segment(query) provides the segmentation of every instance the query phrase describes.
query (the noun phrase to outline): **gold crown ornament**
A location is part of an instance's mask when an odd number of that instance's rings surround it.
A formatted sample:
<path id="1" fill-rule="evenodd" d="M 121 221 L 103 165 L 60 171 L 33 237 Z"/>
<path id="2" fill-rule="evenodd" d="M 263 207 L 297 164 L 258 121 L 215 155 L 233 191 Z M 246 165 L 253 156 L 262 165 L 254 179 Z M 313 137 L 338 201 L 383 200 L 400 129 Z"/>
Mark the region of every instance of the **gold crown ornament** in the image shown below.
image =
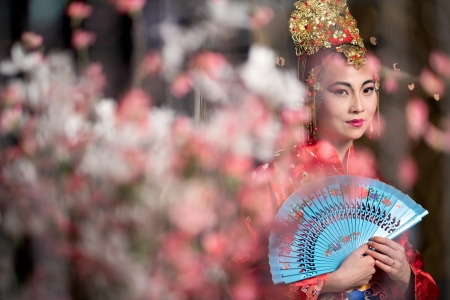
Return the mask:
<path id="1" fill-rule="evenodd" d="M 296 49 L 297 56 L 302 57 L 308 56 L 317 52 L 321 49 L 327 49 L 335 47 L 337 52 L 343 53 L 347 58 L 348 63 L 354 65 L 357 69 L 366 63 L 365 57 L 366 49 L 357 27 L 357 23 L 349 11 L 345 0 L 303 0 L 295 2 L 295 9 L 292 13 L 289 22 L 289 27 Z"/>

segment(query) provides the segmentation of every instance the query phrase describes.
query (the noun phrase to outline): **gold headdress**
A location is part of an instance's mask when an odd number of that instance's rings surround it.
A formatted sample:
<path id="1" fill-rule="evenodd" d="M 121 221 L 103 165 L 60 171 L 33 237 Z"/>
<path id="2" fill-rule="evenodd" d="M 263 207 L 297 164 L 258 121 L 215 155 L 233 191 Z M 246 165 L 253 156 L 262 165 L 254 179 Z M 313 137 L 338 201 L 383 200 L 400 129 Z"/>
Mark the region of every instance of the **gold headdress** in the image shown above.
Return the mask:
<path id="1" fill-rule="evenodd" d="M 299 58 L 299 70 L 301 61 L 304 67 L 305 67 L 307 57 L 316 53 L 322 49 L 333 49 L 337 52 L 343 53 L 346 56 L 348 64 L 353 65 L 358 69 L 362 67 L 366 62 L 366 49 L 362 39 L 359 34 L 356 21 L 350 13 L 347 6 L 346 0 L 301 0 L 294 3 L 295 9 L 291 15 L 289 22 L 289 27 L 296 49 L 296 53 Z M 320 82 L 320 78 L 323 71 L 323 65 L 319 65 L 311 70 L 306 81 L 307 93 L 306 103 L 309 107 L 311 112 L 311 117 L 307 124 L 307 128 L 309 133 L 308 142 L 311 141 L 316 129 L 315 111 L 316 101 L 316 95 L 319 100 L 322 89 Z M 379 80 L 377 80 L 375 87 L 378 92 Z"/>
<path id="2" fill-rule="evenodd" d="M 304 57 L 318 52 L 321 48 L 325 49 L 335 47 L 337 52 L 343 53 L 347 58 L 348 63 L 354 65 L 358 68 L 365 64 L 365 54 L 366 50 L 363 42 L 360 36 L 356 21 L 350 13 L 345 0 L 303 0 L 295 3 L 296 9 L 292 12 L 289 24 L 289 28 L 296 47 L 296 52 L 297 56 Z"/>

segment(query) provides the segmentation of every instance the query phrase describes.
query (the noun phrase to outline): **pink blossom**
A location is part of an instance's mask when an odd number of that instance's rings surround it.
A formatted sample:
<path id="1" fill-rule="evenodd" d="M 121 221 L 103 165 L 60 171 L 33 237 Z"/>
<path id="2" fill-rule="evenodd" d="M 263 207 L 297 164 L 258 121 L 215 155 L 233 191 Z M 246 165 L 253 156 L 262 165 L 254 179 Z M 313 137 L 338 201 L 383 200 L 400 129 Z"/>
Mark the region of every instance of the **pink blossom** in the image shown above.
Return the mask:
<path id="1" fill-rule="evenodd" d="M 38 121 L 39 120 L 35 117 L 28 119 L 24 125 L 23 128 L 21 135 L 20 144 L 21 147 L 23 152 L 31 157 L 35 154 L 38 147 L 38 145 L 36 139 L 36 129 Z"/>
<path id="2" fill-rule="evenodd" d="M 218 152 L 216 148 L 200 134 L 194 135 L 194 139 L 190 142 L 188 147 L 191 155 L 198 159 L 199 162 L 202 167 L 208 170 L 211 170 L 215 168 L 219 162 L 218 156 Z"/>
<path id="3" fill-rule="evenodd" d="M 195 57 L 192 62 L 190 66 L 194 69 L 198 69 L 206 73 L 210 78 L 214 79 L 218 79 L 219 75 L 223 72 L 224 68 L 229 64 L 226 59 L 222 54 L 214 52 L 203 52 Z"/>
<path id="4" fill-rule="evenodd" d="M 172 135 L 175 140 L 175 142 L 178 141 L 183 141 L 191 137 L 194 132 L 195 129 L 191 119 L 189 117 L 183 116 L 181 115 L 176 118 L 172 124 Z"/>
<path id="5" fill-rule="evenodd" d="M 245 112 L 248 117 L 249 124 L 249 128 L 252 132 L 265 134 L 267 129 L 267 124 L 272 120 L 270 111 L 268 107 L 264 101 L 260 98 L 252 95 L 245 99 L 242 105 L 241 109 Z M 282 120 L 287 122 L 287 119 L 283 119 L 284 118 L 290 118 L 289 120 L 292 121 L 296 118 L 291 112 L 295 112 L 298 110 L 287 110 L 286 112 L 282 112 Z M 240 130 L 241 125 L 238 120 L 234 122 L 238 132 L 242 131 Z M 232 112 L 233 116 L 237 113 Z M 226 119 L 231 120 L 231 117 Z"/>
<path id="6" fill-rule="evenodd" d="M 397 173 L 397 178 L 401 187 L 404 189 L 408 189 L 412 187 L 414 185 L 418 178 L 419 171 L 416 163 L 412 157 L 410 156 L 405 156 L 399 163 Z"/>
<path id="7" fill-rule="evenodd" d="M 224 234 L 220 233 L 210 233 L 203 238 L 202 243 L 203 247 L 204 247 L 208 254 L 215 258 L 222 257 L 226 250 L 228 243 L 230 242 L 228 238 Z"/>
<path id="8" fill-rule="evenodd" d="M 442 95 L 443 94 L 445 89 L 445 85 L 443 81 L 437 76 L 427 68 L 424 68 L 421 73 L 419 79 L 420 83 L 424 89 L 429 95 L 438 94 Z"/>
<path id="9" fill-rule="evenodd" d="M 251 158 L 249 157 L 237 155 L 230 155 L 229 157 L 223 160 L 222 167 L 224 173 L 228 175 L 239 179 L 243 179 L 245 177 L 251 175 L 248 173 L 252 170 L 253 166 L 253 162 Z"/>
<path id="10" fill-rule="evenodd" d="M 43 41 L 43 37 L 40 35 L 36 34 L 32 32 L 23 32 L 21 36 L 21 40 L 25 48 L 30 49 L 30 50 L 35 49 L 42 45 Z"/>
<path id="11" fill-rule="evenodd" d="M 450 57 L 438 50 L 436 50 L 431 52 L 429 59 L 430 64 L 433 69 L 439 74 L 449 79 L 450 79 Z"/>
<path id="12" fill-rule="evenodd" d="M 393 77 L 388 77 L 383 81 L 382 86 L 387 93 L 393 93 L 397 92 L 398 88 L 398 80 L 395 76 Z"/>
<path id="13" fill-rule="evenodd" d="M 144 173 L 148 158 L 148 155 L 144 152 L 139 149 L 133 148 L 129 148 L 125 149 L 122 154 L 124 158 L 127 165 L 131 172 L 129 177 L 128 182 L 131 182 L 137 179 Z"/>
<path id="14" fill-rule="evenodd" d="M 142 72 L 144 76 L 153 76 L 157 75 L 160 71 L 162 67 L 162 60 L 161 53 L 156 51 L 150 51 L 145 57 L 142 66 Z"/>
<path id="15" fill-rule="evenodd" d="M 371 68 L 373 72 L 375 72 L 379 75 L 382 66 L 380 60 L 376 56 L 371 53 L 368 53 L 366 57 L 367 57 L 367 59 L 368 63 Z"/>
<path id="16" fill-rule="evenodd" d="M 284 108 L 281 113 L 281 118 L 285 124 L 290 125 L 296 125 L 303 124 L 305 120 L 306 115 L 304 109 L 300 109 L 296 110 L 287 108 Z"/>
<path id="17" fill-rule="evenodd" d="M 219 193 L 209 186 L 200 182 L 195 182 L 186 188 L 179 197 L 181 197 L 177 203 L 171 206 L 169 213 L 169 217 L 172 223 L 180 230 L 191 236 L 197 235 L 204 231 L 212 228 L 217 224 L 218 218 L 213 205 L 217 199 Z"/>
<path id="18" fill-rule="evenodd" d="M 91 45 L 95 42 L 96 38 L 96 34 L 80 29 L 78 29 L 73 32 L 72 39 L 72 45 L 75 49 L 79 50 L 87 47 Z"/>
<path id="19" fill-rule="evenodd" d="M 353 162 L 351 168 L 352 168 L 351 173 L 356 174 L 360 174 L 365 177 L 373 178 L 377 178 L 376 163 L 376 159 L 373 153 L 367 148 L 364 148 L 354 153 L 354 157 Z"/>
<path id="20" fill-rule="evenodd" d="M 73 1 L 68 7 L 66 12 L 69 17 L 75 19 L 84 19 L 88 17 L 92 14 L 92 6 L 80 1 Z"/>
<path id="21" fill-rule="evenodd" d="M 191 90 L 193 86 L 193 81 L 191 77 L 188 73 L 184 73 L 181 75 L 172 82 L 171 89 L 171 93 L 174 97 L 179 98 L 181 98 L 187 95 Z"/>
<path id="22" fill-rule="evenodd" d="M 251 30 L 255 30 L 260 29 L 264 27 L 271 22 L 275 15 L 275 14 L 272 8 L 268 6 L 263 6 L 258 8 L 254 14 L 250 17 L 249 22 L 249 26 Z"/>
<path id="23" fill-rule="evenodd" d="M 148 109 L 150 108 L 152 101 L 149 95 L 140 89 L 133 89 L 126 94 L 122 99 L 119 104 L 117 111 L 117 118 L 119 123 L 124 122 L 133 122 L 140 123 L 144 122 L 145 123 L 147 119 Z"/>
<path id="24" fill-rule="evenodd" d="M 20 125 L 22 121 L 22 107 L 21 105 L 17 105 L 12 108 L 6 109 L 2 111 L 0 118 L 0 132 L 4 134 L 8 134 L 17 129 Z"/>
<path id="25" fill-rule="evenodd" d="M 142 10 L 146 3 L 146 0 L 111 0 L 112 4 L 114 5 L 118 12 L 126 14 L 132 14 Z"/>
<path id="26" fill-rule="evenodd" d="M 86 71 L 86 78 L 88 79 L 88 83 L 92 90 L 91 92 L 98 92 L 102 91 L 106 84 L 106 79 L 104 74 L 103 73 L 103 69 L 101 64 L 97 63 L 93 63 L 91 64 L 90 64 Z"/>
<path id="27" fill-rule="evenodd" d="M 13 106 L 20 103 L 24 103 L 23 102 L 25 98 L 24 91 L 22 87 L 15 83 L 13 83 L 8 85 L 0 91 L 0 102 L 5 106 Z"/>
<path id="28" fill-rule="evenodd" d="M 434 149 L 438 151 L 443 151 L 449 153 L 450 153 L 450 121 L 447 121 L 447 130 L 443 130 L 439 128 L 438 128 L 431 123 L 429 124 L 427 129 L 425 133 L 424 134 L 424 139 L 427 144 Z"/>
<path id="29" fill-rule="evenodd" d="M 428 120 L 429 110 L 427 105 L 422 99 L 418 98 L 413 98 L 407 103 L 406 110 L 406 114 L 408 125 L 408 132 L 411 137 L 416 140 L 424 133 L 428 126 L 429 121 Z"/>
<path id="30" fill-rule="evenodd" d="M 232 288 L 233 299 L 240 300 L 254 300 L 257 294 L 257 291 L 254 284 L 251 281 L 247 280 L 243 280 L 240 282 L 238 282 L 233 285 Z"/>

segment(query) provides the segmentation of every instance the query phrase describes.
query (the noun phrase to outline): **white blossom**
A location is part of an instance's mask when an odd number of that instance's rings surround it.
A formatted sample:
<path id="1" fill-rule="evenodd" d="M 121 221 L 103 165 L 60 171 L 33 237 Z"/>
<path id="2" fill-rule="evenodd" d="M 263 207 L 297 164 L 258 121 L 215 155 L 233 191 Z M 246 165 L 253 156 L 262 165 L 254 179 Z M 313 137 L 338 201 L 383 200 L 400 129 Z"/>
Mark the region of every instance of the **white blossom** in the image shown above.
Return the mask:
<path id="1" fill-rule="evenodd" d="M 12 46 L 11 53 L 11 59 L 3 60 L 0 64 L 0 73 L 7 76 L 13 76 L 21 72 L 27 73 L 37 67 L 42 63 L 43 59 L 42 54 L 36 52 L 26 53 L 24 49 L 20 43 L 16 43 Z"/>
<path id="2" fill-rule="evenodd" d="M 261 46 L 252 46 L 249 55 L 249 59 L 242 68 L 240 73 L 243 81 L 250 90 L 270 100 L 273 105 L 276 106 L 282 105 L 293 108 L 297 108 L 305 92 L 303 85 L 298 80 L 294 74 L 290 72 L 284 72 L 277 69 L 275 65 L 276 57 L 274 52 L 269 48 Z"/>

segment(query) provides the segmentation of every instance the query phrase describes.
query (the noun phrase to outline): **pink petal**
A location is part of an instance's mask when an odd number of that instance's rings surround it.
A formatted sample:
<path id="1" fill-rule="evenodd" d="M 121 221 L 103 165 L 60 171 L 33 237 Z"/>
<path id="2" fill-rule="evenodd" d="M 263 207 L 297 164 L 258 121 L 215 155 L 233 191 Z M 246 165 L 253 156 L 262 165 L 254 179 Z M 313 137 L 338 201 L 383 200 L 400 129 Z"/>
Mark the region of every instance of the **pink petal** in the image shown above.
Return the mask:
<path id="1" fill-rule="evenodd" d="M 392 77 L 387 77 L 382 84 L 383 89 L 387 92 L 389 93 L 393 93 L 397 92 L 398 88 L 398 81 L 396 78 Z"/>
<path id="2" fill-rule="evenodd" d="M 171 88 L 171 94 L 177 98 L 181 98 L 185 96 L 190 92 L 193 86 L 193 84 L 192 79 L 190 75 L 186 73 L 185 73 L 181 75 L 172 83 Z"/>
<path id="3" fill-rule="evenodd" d="M 431 52 L 429 59 L 430 64 L 433 69 L 439 74 L 445 77 L 450 78 L 450 57 L 438 50 L 436 50 Z"/>
<path id="4" fill-rule="evenodd" d="M 37 48 L 42 45 L 43 41 L 43 37 L 40 35 L 36 34 L 32 32 L 23 32 L 21 36 L 21 39 L 24 45 L 27 49 L 33 49 Z"/>
<path id="5" fill-rule="evenodd" d="M 429 95 L 439 94 L 441 95 L 443 94 L 445 89 L 445 85 L 443 81 L 432 72 L 425 68 L 421 72 L 419 80 L 422 86 Z"/>
<path id="6" fill-rule="evenodd" d="M 429 146 L 438 151 L 443 151 L 447 153 L 450 153 L 450 130 L 444 131 L 438 128 L 432 124 L 430 123 L 424 135 L 424 140 Z"/>
<path id="7" fill-rule="evenodd" d="M 397 175 L 398 180 L 400 185 L 403 189 L 408 189 L 412 187 L 416 182 L 418 178 L 419 170 L 415 161 L 411 156 L 407 156 L 401 160 L 398 166 Z"/>
<path id="8" fill-rule="evenodd" d="M 407 103 L 406 110 L 406 114 L 408 125 L 408 133 L 412 138 L 417 140 L 423 133 L 427 127 L 429 122 L 428 123 L 429 110 L 427 105 L 422 99 L 418 98 L 414 98 Z"/>
<path id="9" fill-rule="evenodd" d="M 196 56 L 192 62 L 192 68 L 197 68 L 204 72 L 213 79 L 215 79 L 221 74 L 224 69 L 228 64 L 227 60 L 222 54 L 213 52 L 205 52 Z"/>
<path id="10" fill-rule="evenodd" d="M 271 22 L 275 15 L 275 14 L 272 8 L 267 6 L 262 6 L 251 17 L 249 21 L 249 25 L 250 29 L 255 30 L 259 29 L 265 26 L 269 23 Z"/>
<path id="11" fill-rule="evenodd" d="M 366 57 L 367 57 L 368 64 L 369 64 L 372 70 L 378 74 L 380 73 L 381 67 L 381 63 L 379 59 L 374 55 L 370 53 L 368 53 Z"/>

